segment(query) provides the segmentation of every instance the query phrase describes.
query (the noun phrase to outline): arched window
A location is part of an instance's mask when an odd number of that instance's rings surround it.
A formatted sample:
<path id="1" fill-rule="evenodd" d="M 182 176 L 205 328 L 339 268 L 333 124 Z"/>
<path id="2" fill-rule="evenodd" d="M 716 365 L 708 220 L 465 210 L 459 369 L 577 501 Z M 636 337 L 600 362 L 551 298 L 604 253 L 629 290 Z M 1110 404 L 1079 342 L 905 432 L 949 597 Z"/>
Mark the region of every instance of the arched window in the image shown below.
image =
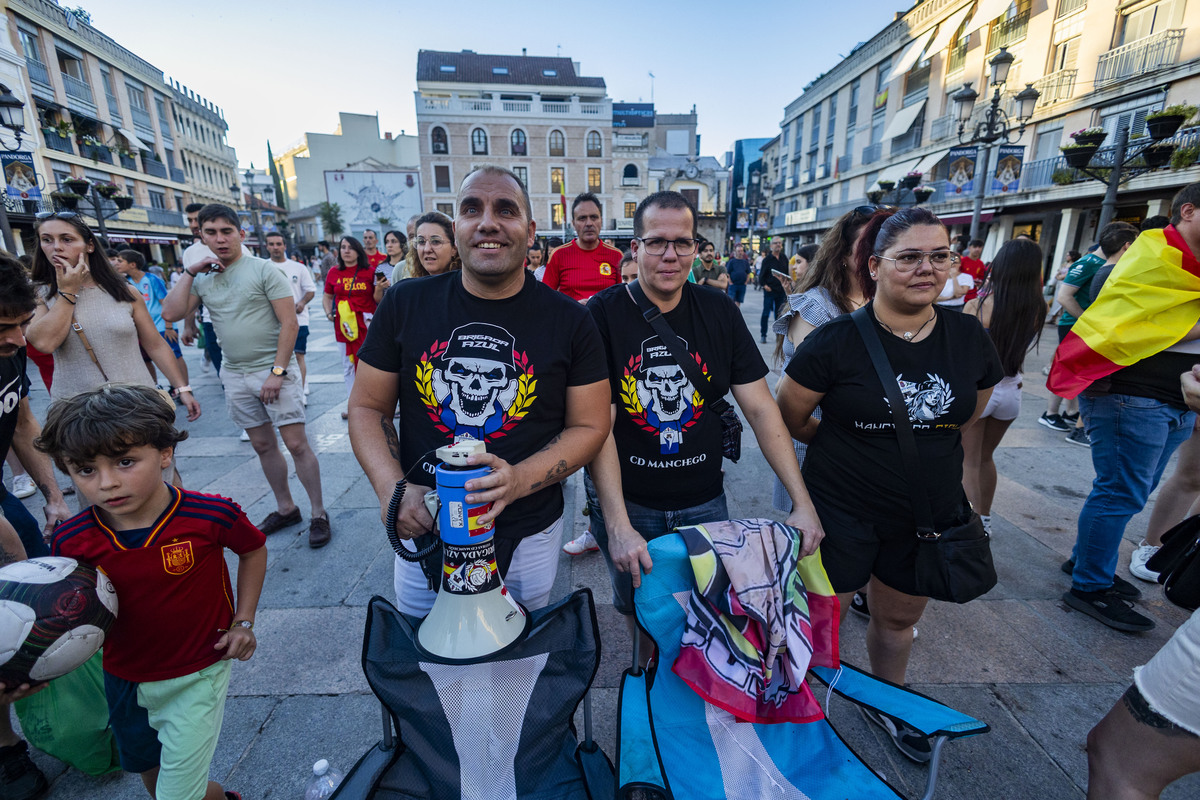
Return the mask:
<path id="1" fill-rule="evenodd" d="M 549 155 L 553 157 L 561 157 L 565 156 L 565 138 L 563 133 L 558 130 L 552 130 L 549 135 Z"/>
<path id="2" fill-rule="evenodd" d="M 434 127 L 431 132 L 431 151 L 435 154 L 448 154 L 448 144 L 446 131 L 441 127 Z"/>
<path id="3" fill-rule="evenodd" d="M 586 137 L 586 149 L 588 157 L 602 157 L 602 140 L 600 134 L 595 131 L 590 131 Z"/>
<path id="4" fill-rule="evenodd" d="M 524 131 L 520 129 L 514 129 L 510 136 L 511 150 L 511 155 L 516 156 L 523 156 L 527 155 L 527 148 L 526 135 Z"/>
<path id="5" fill-rule="evenodd" d="M 488 155 L 488 148 L 487 135 L 483 128 L 477 128 L 472 131 L 471 139 L 472 155 Z"/>
<path id="6" fill-rule="evenodd" d="M 639 185 L 639 171 L 636 165 L 632 164 L 627 164 L 623 170 L 622 185 L 627 186 L 635 186 Z"/>

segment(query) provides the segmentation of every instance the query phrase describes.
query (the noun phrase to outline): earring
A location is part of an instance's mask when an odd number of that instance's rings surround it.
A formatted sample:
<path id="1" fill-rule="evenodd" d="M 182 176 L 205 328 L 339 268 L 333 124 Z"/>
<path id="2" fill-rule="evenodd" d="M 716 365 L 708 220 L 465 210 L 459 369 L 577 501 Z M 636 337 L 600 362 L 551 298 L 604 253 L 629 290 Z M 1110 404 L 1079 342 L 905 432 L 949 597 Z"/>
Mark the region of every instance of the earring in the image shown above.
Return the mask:
<path id="1" fill-rule="evenodd" d="M 877 273 L 873 272 L 871 274 L 870 272 L 870 277 L 873 279 L 877 277 Z"/>

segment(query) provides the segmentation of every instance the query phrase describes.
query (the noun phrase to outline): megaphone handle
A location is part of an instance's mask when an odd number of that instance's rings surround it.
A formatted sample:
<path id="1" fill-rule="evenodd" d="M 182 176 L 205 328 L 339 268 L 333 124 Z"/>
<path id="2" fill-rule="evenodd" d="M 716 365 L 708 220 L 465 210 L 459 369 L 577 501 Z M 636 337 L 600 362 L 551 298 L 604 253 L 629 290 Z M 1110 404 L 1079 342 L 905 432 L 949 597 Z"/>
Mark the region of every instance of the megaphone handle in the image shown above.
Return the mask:
<path id="1" fill-rule="evenodd" d="M 421 550 L 413 551 L 403 545 L 403 540 L 398 535 L 396 527 L 397 518 L 406 487 L 406 481 L 402 479 L 396 483 L 392 496 L 389 502 L 385 522 L 385 530 L 390 543 L 397 555 L 407 561 L 416 563 L 422 561 L 434 552 L 442 544 L 436 536 L 429 545 Z"/>

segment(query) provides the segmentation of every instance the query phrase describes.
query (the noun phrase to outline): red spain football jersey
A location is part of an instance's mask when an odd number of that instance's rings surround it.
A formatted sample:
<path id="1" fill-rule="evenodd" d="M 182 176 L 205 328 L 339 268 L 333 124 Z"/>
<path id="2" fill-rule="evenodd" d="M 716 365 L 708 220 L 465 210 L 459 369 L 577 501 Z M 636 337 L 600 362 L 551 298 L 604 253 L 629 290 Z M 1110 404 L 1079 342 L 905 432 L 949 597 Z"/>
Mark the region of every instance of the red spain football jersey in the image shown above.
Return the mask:
<path id="1" fill-rule="evenodd" d="M 232 620 L 235 602 L 223 551 L 227 548 L 240 555 L 263 547 L 266 537 L 251 523 L 237 504 L 226 498 L 178 489 L 170 485 L 171 503 L 151 528 L 117 531 L 110 528 L 92 507 L 76 515 L 57 528 L 52 544 L 52 554 L 74 558 L 102 570 L 112 580 L 118 599 L 118 616 L 104 643 L 104 669 L 117 677 L 136 682 L 164 680 L 190 674 L 219 661 L 224 652 L 212 649 Z"/>
<path id="2" fill-rule="evenodd" d="M 554 251 L 549 260 L 543 279 L 544 284 L 559 291 L 575 300 L 586 300 L 603 290 L 620 282 L 619 266 L 622 256 L 620 251 L 601 242 L 592 250 L 582 250 L 577 240 Z"/>

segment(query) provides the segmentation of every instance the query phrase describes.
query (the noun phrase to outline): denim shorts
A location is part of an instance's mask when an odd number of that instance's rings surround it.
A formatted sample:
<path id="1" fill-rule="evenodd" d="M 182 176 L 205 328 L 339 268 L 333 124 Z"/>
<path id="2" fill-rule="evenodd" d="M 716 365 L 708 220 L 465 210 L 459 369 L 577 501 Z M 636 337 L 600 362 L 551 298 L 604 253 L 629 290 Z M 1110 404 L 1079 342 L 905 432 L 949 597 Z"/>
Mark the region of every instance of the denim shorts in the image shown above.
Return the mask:
<path id="1" fill-rule="evenodd" d="M 626 500 L 625 504 L 631 525 L 649 542 L 678 528 L 708 522 L 723 521 L 728 519 L 726 496 L 723 492 L 718 497 L 696 506 L 672 511 L 663 511 L 646 507 Z M 625 615 L 632 615 L 634 611 L 632 578 L 628 572 L 620 572 L 616 570 L 609 552 L 608 537 L 597 493 L 589 474 L 585 473 L 585 488 L 588 500 L 591 530 L 597 542 L 608 567 L 614 591 L 613 604 L 617 611 Z"/>
<path id="2" fill-rule="evenodd" d="M 293 351 L 296 354 L 302 355 L 306 353 L 306 345 L 309 334 L 309 325 L 300 325 Z"/>
<path id="3" fill-rule="evenodd" d="M 746 283 L 741 284 L 732 284 L 728 287 L 727 292 L 734 301 L 739 303 L 744 302 L 746 293 Z"/>

